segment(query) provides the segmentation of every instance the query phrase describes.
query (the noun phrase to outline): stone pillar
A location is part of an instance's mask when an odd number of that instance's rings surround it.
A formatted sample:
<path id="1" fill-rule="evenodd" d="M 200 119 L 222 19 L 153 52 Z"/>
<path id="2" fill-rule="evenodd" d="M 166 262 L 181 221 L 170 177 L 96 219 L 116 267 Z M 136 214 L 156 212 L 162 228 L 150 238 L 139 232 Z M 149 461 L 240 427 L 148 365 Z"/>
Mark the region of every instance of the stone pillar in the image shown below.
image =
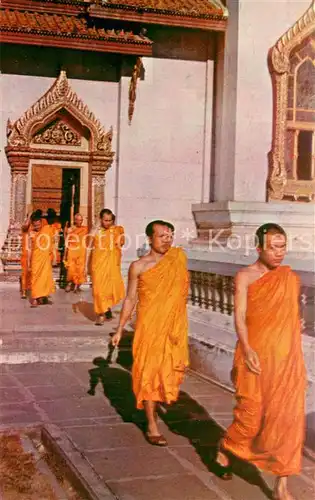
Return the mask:
<path id="1" fill-rule="evenodd" d="M 26 196 L 27 174 L 25 173 L 14 173 L 12 180 L 12 188 L 11 207 L 10 212 L 11 220 L 13 220 L 15 224 L 20 225 L 22 224 L 25 217 L 26 205 Z"/>
<path id="2" fill-rule="evenodd" d="M 99 215 L 100 211 L 104 208 L 105 198 L 105 174 L 101 175 L 93 175 L 92 178 L 92 223 L 93 225 L 98 223 Z"/>

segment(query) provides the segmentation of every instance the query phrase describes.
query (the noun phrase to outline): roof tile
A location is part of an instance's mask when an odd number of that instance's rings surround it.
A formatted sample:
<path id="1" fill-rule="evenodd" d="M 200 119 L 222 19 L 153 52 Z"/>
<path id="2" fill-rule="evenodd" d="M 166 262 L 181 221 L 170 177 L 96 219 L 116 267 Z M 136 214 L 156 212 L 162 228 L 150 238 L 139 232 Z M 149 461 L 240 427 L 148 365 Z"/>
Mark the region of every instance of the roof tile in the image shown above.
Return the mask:
<path id="1" fill-rule="evenodd" d="M 116 32 L 113 30 L 107 30 L 103 28 L 89 27 L 85 18 L 79 18 L 75 16 L 51 14 L 35 12 L 22 11 L 7 9 L 0 9 L 0 31 L 13 31 L 38 34 L 46 34 L 58 36 L 63 35 L 71 35 L 78 38 L 82 37 L 97 40 L 106 40 L 117 41 L 125 43 L 135 43 L 141 45 L 152 45 L 151 40 L 144 36 L 137 35 L 129 31 L 120 30 Z"/>
<path id="2" fill-rule="evenodd" d="M 168 13 L 179 14 L 189 16 L 221 16 L 224 14 L 224 10 L 223 6 L 219 0 L 144 0 L 108 0 L 104 6 L 110 8 L 119 8 L 142 9 L 146 11 L 154 11 L 158 13 Z"/>

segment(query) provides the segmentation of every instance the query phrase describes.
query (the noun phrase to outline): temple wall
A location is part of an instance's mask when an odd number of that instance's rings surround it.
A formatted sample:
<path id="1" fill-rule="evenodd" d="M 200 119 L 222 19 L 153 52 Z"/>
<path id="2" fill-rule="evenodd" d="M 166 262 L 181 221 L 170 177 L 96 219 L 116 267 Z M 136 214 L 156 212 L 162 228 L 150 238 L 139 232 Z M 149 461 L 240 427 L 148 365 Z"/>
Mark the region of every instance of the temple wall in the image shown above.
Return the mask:
<path id="1" fill-rule="evenodd" d="M 1 155 L 2 200 L 1 237 L 2 243 L 8 226 L 10 187 L 10 170 L 4 151 L 6 143 L 6 123 L 8 118 L 14 122 L 51 87 L 62 66 L 66 71 L 72 88 L 100 121 L 106 130 L 113 125 L 114 137 L 112 148 L 115 153 L 113 165 L 106 174 L 105 205 L 117 213 L 119 223 L 123 224 L 129 237 L 125 258 L 135 258 L 137 249 L 144 241 L 143 232 L 147 223 L 152 219 L 163 218 L 173 222 L 178 230 L 179 244 L 186 229 L 192 234 L 195 228 L 190 205 L 209 199 L 213 87 L 214 43 L 208 33 L 172 29 L 152 28 L 155 32 L 149 35 L 156 41 L 153 58 L 143 58 L 144 72 L 138 81 L 134 115 L 131 124 L 128 123 L 129 87 L 134 60 L 126 57 L 114 59 L 105 55 L 99 59 L 75 52 L 23 47 L 22 53 L 14 46 L 8 48 L 4 55 L 2 86 Z M 51 66 L 47 68 L 47 59 Z"/>

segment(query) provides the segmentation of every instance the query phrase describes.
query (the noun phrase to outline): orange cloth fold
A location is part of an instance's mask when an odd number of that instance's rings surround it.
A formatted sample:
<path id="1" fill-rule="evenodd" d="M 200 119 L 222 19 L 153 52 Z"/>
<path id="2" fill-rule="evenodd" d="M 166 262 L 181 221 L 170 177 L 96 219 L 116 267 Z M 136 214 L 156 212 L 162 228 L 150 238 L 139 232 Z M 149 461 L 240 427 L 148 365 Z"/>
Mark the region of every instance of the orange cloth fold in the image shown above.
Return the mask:
<path id="1" fill-rule="evenodd" d="M 55 253 L 56 257 L 56 264 L 60 264 L 61 258 L 60 251 L 57 249 L 59 248 L 60 232 L 62 228 L 61 224 L 59 222 L 55 222 L 51 224 L 51 225 L 53 237 L 53 241 L 56 251 Z"/>
<path id="2" fill-rule="evenodd" d="M 143 408 L 143 401 L 157 401 L 169 403 L 176 401 L 178 397 L 180 384 L 183 379 L 185 368 L 189 365 L 188 346 L 188 325 L 186 305 L 189 283 L 186 254 L 179 248 L 171 248 L 163 258 L 152 268 L 141 274 L 139 278 L 138 291 L 137 319 L 133 347 L 133 366 L 132 370 L 133 386 L 138 408 Z"/>
<path id="3" fill-rule="evenodd" d="M 29 290 L 30 286 L 30 280 L 28 262 L 28 252 L 29 232 L 27 231 L 23 231 L 22 234 L 21 255 L 21 261 L 20 259 L 21 267 L 21 287 L 22 291 L 24 291 Z"/>
<path id="4" fill-rule="evenodd" d="M 30 234 L 32 230 L 32 226 L 31 225 L 27 231 L 22 231 L 21 252 L 21 261 L 20 259 L 21 267 L 21 287 L 22 291 L 30 290 L 30 272 L 28 264 L 28 252 L 30 249 Z M 42 219 L 42 226 L 48 225 L 46 219 Z"/>
<path id="5" fill-rule="evenodd" d="M 85 238 L 88 233 L 88 229 L 85 225 L 80 227 L 75 227 L 71 228 L 68 232 L 66 241 L 67 249 L 66 260 L 65 264 L 67 268 L 67 282 L 72 282 L 76 285 L 80 285 L 84 283 L 86 279 L 85 274 L 86 243 L 86 238 Z"/>
<path id="6" fill-rule="evenodd" d="M 108 229 L 99 229 L 94 237 L 91 270 L 93 299 L 94 303 L 94 309 L 96 314 L 104 314 L 108 309 L 117 304 L 125 297 L 125 289 L 120 267 L 121 263 L 121 247 L 124 237 L 124 230 L 122 226 L 113 226 Z"/>
<path id="7" fill-rule="evenodd" d="M 297 474 L 301 467 L 301 455 L 304 437 L 305 417 L 304 402 L 305 398 L 306 376 L 302 350 L 300 320 L 298 300 L 299 294 L 299 279 L 289 266 L 283 266 L 267 273 L 249 286 L 246 324 L 247 322 L 249 344 L 257 352 L 262 370 L 260 375 L 253 374 L 247 367 L 239 344 L 237 344 L 232 375 L 236 390 L 236 406 L 234 410 L 234 421 L 228 429 L 223 442 L 223 447 L 243 459 L 251 462 L 259 468 L 280 476 Z"/>
<path id="8" fill-rule="evenodd" d="M 53 240 L 53 233 L 51 228 L 49 225 L 45 225 L 40 231 L 31 233 L 32 246 L 30 272 L 31 288 L 31 297 L 35 299 L 48 296 L 55 291 L 55 287 L 53 279 L 52 268 Z"/>

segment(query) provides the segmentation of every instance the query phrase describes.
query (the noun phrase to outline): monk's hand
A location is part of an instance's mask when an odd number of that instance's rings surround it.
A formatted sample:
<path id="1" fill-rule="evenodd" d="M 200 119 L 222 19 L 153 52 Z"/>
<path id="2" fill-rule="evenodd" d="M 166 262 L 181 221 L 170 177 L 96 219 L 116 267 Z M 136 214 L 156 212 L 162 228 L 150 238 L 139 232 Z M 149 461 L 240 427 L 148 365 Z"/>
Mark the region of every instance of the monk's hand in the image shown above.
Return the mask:
<path id="1" fill-rule="evenodd" d="M 118 328 L 117 332 L 114 334 L 111 340 L 112 344 L 114 347 L 118 346 L 122 337 L 122 333 L 121 329 Z"/>
<path id="2" fill-rule="evenodd" d="M 259 358 L 257 354 L 254 350 L 249 347 L 248 347 L 245 352 L 245 363 L 250 371 L 257 375 L 261 375 L 261 370 Z"/>

